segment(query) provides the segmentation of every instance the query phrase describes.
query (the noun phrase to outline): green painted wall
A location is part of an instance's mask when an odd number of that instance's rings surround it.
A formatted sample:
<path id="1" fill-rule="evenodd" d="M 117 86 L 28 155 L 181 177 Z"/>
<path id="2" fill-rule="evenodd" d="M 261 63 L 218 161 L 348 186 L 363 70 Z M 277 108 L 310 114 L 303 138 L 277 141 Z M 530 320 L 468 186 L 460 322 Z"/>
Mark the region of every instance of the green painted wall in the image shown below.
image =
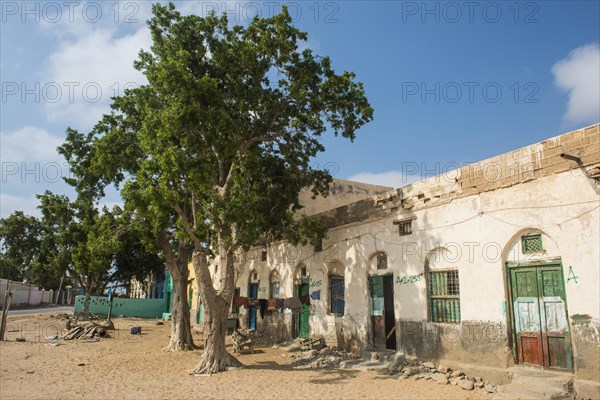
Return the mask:
<path id="1" fill-rule="evenodd" d="M 113 306 L 111 316 L 115 316 L 151 318 L 162 318 L 162 314 L 166 311 L 166 298 L 158 299 L 141 299 L 119 298 L 113 298 Z M 109 307 L 108 297 L 92 296 L 90 299 L 89 311 L 94 314 L 107 315 Z M 85 296 L 76 296 L 74 311 L 77 313 L 82 311 Z"/>

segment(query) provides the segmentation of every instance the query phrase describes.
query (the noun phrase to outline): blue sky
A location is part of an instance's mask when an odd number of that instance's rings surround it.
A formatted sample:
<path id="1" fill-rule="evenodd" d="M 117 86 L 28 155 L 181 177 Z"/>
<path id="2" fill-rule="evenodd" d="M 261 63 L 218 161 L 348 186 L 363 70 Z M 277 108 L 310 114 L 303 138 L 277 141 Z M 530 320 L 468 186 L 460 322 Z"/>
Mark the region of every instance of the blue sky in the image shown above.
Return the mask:
<path id="1" fill-rule="evenodd" d="M 491 157 L 600 120 L 600 2 L 596 1 L 320 1 L 212 1 L 176 1 L 181 11 L 205 14 L 208 10 L 227 11 L 231 20 L 244 24 L 256 13 L 269 17 L 286 3 L 298 26 L 309 33 L 308 47 L 332 58 L 336 69 L 354 71 L 363 83 L 376 115 L 373 122 L 359 130 L 356 142 L 325 136 L 327 151 L 314 161 L 322 166 L 327 165 L 338 178 L 359 180 L 396 187 L 462 165 Z M 130 84 L 142 84 L 145 79 L 130 66 L 140 48 L 150 46 L 145 21 L 150 15 L 150 1 L 41 2 L 3 1 L 1 28 L 1 154 L 2 162 L 1 217 L 5 217 L 17 209 L 39 216 L 35 194 L 48 189 L 57 193 L 71 193 L 60 177 L 69 172 L 56 150 L 68 125 L 85 132 L 107 111 L 111 96 Z M 105 201 L 109 205 L 120 201 L 114 191 Z"/>

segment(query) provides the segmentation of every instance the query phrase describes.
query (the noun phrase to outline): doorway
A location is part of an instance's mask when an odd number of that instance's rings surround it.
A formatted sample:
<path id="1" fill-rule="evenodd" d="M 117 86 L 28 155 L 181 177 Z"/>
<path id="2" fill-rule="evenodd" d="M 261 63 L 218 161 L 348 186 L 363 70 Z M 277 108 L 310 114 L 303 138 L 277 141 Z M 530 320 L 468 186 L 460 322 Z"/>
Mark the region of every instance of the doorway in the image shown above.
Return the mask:
<path id="1" fill-rule="evenodd" d="M 257 310 L 255 306 L 250 305 L 248 308 L 248 326 L 249 330 L 256 330 Z M 249 294 L 248 299 L 257 299 L 258 291 L 258 283 L 249 283 Z"/>
<path id="2" fill-rule="evenodd" d="M 522 364 L 542 367 L 546 369 L 572 370 L 572 352 L 565 289 L 562 266 L 559 262 L 550 264 L 524 264 L 508 263 L 509 287 L 513 333 L 513 346 L 518 364 Z"/>
<path id="3" fill-rule="evenodd" d="M 396 324 L 394 308 L 394 284 L 393 275 L 386 275 L 384 276 L 369 276 L 369 284 L 371 311 L 371 320 L 373 343 L 374 348 L 397 349 L 396 330 Z"/>
<path id="4" fill-rule="evenodd" d="M 309 305 L 303 304 L 302 305 L 299 312 L 293 314 L 292 323 L 292 335 L 294 338 L 299 337 L 305 339 L 309 338 Z M 303 283 L 300 285 L 295 285 L 294 290 L 296 297 L 309 295 L 309 283 Z"/>

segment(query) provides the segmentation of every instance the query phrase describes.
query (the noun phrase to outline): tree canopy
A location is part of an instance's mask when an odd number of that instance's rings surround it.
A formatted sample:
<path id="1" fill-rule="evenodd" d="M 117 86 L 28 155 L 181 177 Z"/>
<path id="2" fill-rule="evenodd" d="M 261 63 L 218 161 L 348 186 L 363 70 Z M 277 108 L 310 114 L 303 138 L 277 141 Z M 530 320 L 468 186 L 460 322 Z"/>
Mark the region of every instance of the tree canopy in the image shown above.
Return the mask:
<path id="1" fill-rule="evenodd" d="M 373 112 L 362 85 L 351 72 L 336 73 L 329 58 L 316 55 L 306 46 L 307 34 L 294 27 L 286 8 L 281 13 L 270 18 L 255 18 L 246 26 L 230 26 L 226 15 L 183 15 L 171 4 L 153 6 L 153 16 L 148 23 L 152 38 L 150 51 L 142 50 L 134 66 L 146 76 L 148 84 L 127 90 L 124 95 L 114 99 L 111 112 L 96 125 L 92 134 L 97 138 L 91 167 L 98 182 L 124 182 L 122 193 L 127 205 L 145 219 L 158 239 L 174 279 L 173 322 L 172 340 L 182 342 L 170 348 L 193 348 L 184 336 L 189 323 L 184 291 L 190 254 L 198 280 L 208 328 L 203 359 L 198 367 L 199 372 L 216 372 L 235 362 L 224 350 L 225 321 L 234 290 L 234 253 L 263 241 L 285 239 L 293 243 L 319 240 L 326 232 L 317 219 L 302 214 L 299 193 L 303 188 L 311 188 L 314 194 L 327 195 L 330 173 L 310 165 L 313 158 L 325 149 L 320 137 L 327 132 L 353 140 L 359 128 L 373 119 Z M 221 263 L 220 276 L 211 276 L 208 271 L 209 259 Z"/>

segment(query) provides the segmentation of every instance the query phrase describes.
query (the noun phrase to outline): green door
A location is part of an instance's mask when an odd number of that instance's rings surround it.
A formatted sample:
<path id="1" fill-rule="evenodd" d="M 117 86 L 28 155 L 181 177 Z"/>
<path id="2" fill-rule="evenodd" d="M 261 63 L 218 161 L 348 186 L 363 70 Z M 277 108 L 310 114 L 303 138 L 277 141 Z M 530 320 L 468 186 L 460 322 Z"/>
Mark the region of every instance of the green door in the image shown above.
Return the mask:
<path id="1" fill-rule="evenodd" d="M 551 265 L 514 267 L 510 269 L 510 280 L 513 309 L 516 351 L 519 363 L 542 366 L 546 368 L 572 370 L 572 359 L 570 335 L 567 319 L 566 299 L 562 269 L 561 265 Z"/>
<path id="2" fill-rule="evenodd" d="M 300 311 L 299 320 L 299 337 L 306 339 L 309 337 L 309 305 L 303 304 Z M 309 295 L 309 283 L 304 283 L 298 287 L 298 296 L 304 296 Z"/>

